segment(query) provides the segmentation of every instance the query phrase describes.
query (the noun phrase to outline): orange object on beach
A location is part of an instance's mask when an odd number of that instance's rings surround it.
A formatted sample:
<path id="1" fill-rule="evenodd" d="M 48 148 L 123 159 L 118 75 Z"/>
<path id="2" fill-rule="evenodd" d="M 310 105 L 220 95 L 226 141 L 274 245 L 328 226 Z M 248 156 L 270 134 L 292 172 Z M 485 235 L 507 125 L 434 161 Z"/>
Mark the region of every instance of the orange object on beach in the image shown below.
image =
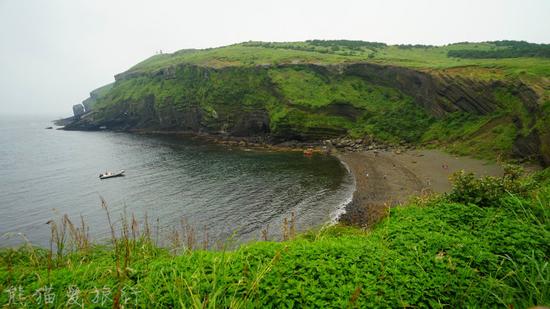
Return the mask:
<path id="1" fill-rule="evenodd" d="M 303 151 L 304 156 L 308 156 L 308 157 L 313 155 L 313 149 L 310 148 Z"/>

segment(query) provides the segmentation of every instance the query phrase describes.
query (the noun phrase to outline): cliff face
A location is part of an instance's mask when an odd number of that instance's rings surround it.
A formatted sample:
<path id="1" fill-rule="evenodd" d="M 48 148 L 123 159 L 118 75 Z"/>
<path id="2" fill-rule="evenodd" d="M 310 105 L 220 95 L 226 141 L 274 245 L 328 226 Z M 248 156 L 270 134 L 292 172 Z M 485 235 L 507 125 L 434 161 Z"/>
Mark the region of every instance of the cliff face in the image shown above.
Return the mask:
<path id="1" fill-rule="evenodd" d="M 263 82 L 261 74 L 254 70 L 250 71 L 237 68 L 222 70 L 217 70 L 192 66 L 181 66 L 177 68 L 167 69 L 147 74 L 120 74 L 116 76 L 116 82 L 112 92 L 106 98 L 107 104 L 87 118 L 68 126 L 67 129 L 92 129 L 104 126 L 110 129 L 121 130 L 140 129 L 171 130 L 227 134 L 237 136 L 252 136 L 270 134 L 269 114 L 263 100 L 257 100 L 241 105 L 244 96 L 253 96 L 260 92 L 262 96 L 269 91 L 269 85 L 254 84 Z M 215 82 L 210 79 L 211 74 L 222 80 Z"/>
<path id="2" fill-rule="evenodd" d="M 103 96 L 107 94 L 110 89 L 112 89 L 112 88 L 114 84 L 110 82 L 110 84 L 105 85 L 90 92 L 90 96 L 83 101 L 82 104 L 84 106 L 85 112 L 91 112 L 93 108 L 97 101 L 101 99 Z"/>
<path id="3" fill-rule="evenodd" d="M 345 74 L 357 75 L 373 83 L 394 87 L 414 98 L 417 103 L 421 105 L 432 114 L 438 117 L 443 117 L 452 112 L 463 112 L 481 115 L 487 115 L 504 107 L 495 98 L 494 91 L 500 88 L 507 88 L 519 95 L 522 102 L 527 109 L 533 111 L 537 109 L 537 95 L 528 87 L 520 82 L 515 84 L 503 82 L 499 80 L 493 81 L 474 80 L 458 76 L 452 76 L 441 73 L 428 73 L 403 67 L 385 66 L 365 63 L 351 65 L 344 68 Z"/>
<path id="4" fill-rule="evenodd" d="M 347 66 L 343 68 L 344 74 L 357 75 L 373 83 L 393 87 L 414 98 L 416 103 L 420 105 L 427 111 L 436 117 L 444 119 L 447 114 L 459 112 L 477 115 L 489 115 L 505 111 L 512 112 L 506 104 L 498 100 L 495 92 L 502 90 L 507 91 L 520 102 L 519 109 L 530 116 L 521 118 L 516 115 L 513 116 L 511 121 L 518 132 L 526 132 L 515 135 L 511 151 L 514 157 L 534 159 L 550 165 L 550 136 L 548 128 L 550 123 L 542 120 L 548 117 L 539 102 L 539 97 L 535 91 L 519 80 L 510 81 L 496 80 L 474 80 L 459 76 L 453 76 L 438 72 L 434 73 L 429 73 L 401 67 L 376 65 L 364 63 Z M 540 119 L 539 126 L 535 125 Z"/>
<path id="5" fill-rule="evenodd" d="M 72 110 L 73 108 L 73 113 L 74 117 L 80 117 L 85 112 L 84 107 L 82 104 L 75 104 L 77 105 L 73 105 Z"/>
<path id="6" fill-rule="evenodd" d="M 166 130 L 180 130 L 239 136 L 259 136 L 282 140 L 318 140 L 344 135 L 360 136 L 369 135 L 390 141 L 431 142 L 426 136 L 432 131 L 431 140 L 442 143 L 468 142 L 456 137 L 440 138 L 434 131 L 437 124 L 444 123 L 449 115 L 462 114 L 470 115 L 483 125 L 469 134 L 484 136 L 506 137 L 501 150 L 505 155 L 534 158 L 550 164 L 550 140 L 542 120 L 546 112 L 541 108 L 538 95 L 527 85 L 517 80 L 483 80 L 447 74 L 441 71 L 419 70 L 395 66 L 363 63 L 333 65 L 295 64 L 215 68 L 192 65 L 178 65 L 147 72 L 128 72 L 117 75 L 115 84 L 99 101 L 93 113 L 67 126 L 67 129 L 96 129 L 102 126 L 117 130 L 143 129 Z M 474 122 L 466 122 L 460 124 L 465 128 Z M 509 123 L 504 123 L 503 118 L 514 120 Z M 511 134 L 510 127 L 516 128 Z"/>

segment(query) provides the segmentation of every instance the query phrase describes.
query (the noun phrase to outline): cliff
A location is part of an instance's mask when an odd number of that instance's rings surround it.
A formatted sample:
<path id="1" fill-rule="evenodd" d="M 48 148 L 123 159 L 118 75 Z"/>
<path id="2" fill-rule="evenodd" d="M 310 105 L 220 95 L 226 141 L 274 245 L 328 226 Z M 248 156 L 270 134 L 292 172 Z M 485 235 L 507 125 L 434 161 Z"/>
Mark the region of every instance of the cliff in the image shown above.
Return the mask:
<path id="1" fill-rule="evenodd" d="M 111 90 L 114 84 L 115 83 L 109 83 L 90 92 L 90 93 L 89 97 L 85 99 L 82 103 L 86 112 L 90 112 L 93 108 L 96 103 Z"/>
<path id="2" fill-rule="evenodd" d="M 490 61 L 453 59 L 441 54 L 442 47 L 401 48 L 388 46 L 366 45 L 359 51 L 341 45 L 337 51 L 318 50 L 319 46 L 311 43 L 264 46 L 259 43 L 246 43 L 210 50 L 191 50 L 155 56 L 114 77 L 117 82 L 98 99 L 93 112 L 69 125 L 65 129 L 97 129 L 103 126 L 115 130 L 147 129 L 188 131 L 237 136 L 257 137 L 274 141 L 293 140 L 310 141 L 347 135 L 356 138 L 367 136 L 389 143 L 407 142 L 445 147 L 454 152 L 486 157 L 516 157 L 550 163 L 549 94 L 550 61 L 546 59 L 494 59 Z M 425 55 L 425 62 L 419 62 L 418 54 Z M 454 45 L 446 49 L 458 48 Z"/>

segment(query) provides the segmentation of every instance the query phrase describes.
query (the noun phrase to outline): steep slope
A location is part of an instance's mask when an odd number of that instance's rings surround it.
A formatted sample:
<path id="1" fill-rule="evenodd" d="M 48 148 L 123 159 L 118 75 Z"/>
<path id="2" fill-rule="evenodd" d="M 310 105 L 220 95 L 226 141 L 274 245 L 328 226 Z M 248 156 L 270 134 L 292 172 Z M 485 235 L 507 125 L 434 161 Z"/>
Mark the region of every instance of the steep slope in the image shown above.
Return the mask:
<path id="1" fill-rule="evenodd" d="M 90 92 L 90 96 L 83 101 L 82 104 L 84 106 L 84 110 L 87 111 L 91 111 L 96 103 L 112 89 L 113 85 L 113 83 L 112 83 L 105 85 L 98 88 Z"/>
<path id="2" fill-rule="evenodd" d="M 115 84 L 97 103 L 93 113 L 70 125 L 66 129 L 96 129 L 102 126 L 117 130 L 145 129 L 202 132 L 276 140 L 316 140 L 347 135 L 358 139 L 366 135 L 391 143 L 402 142 L 432 144 L 455 152 L 487 157 L 522 157 L 550 163 L 549 115 L 550 95 L 550 58 L 468 59 L 448 56 L 452 51 L 473 49 L 499 52 L 507 47 L 494 43 L 458 44 L 442 47 L 420 46 L 388 46 L 384 44 L 355 41 L 308 41 L 295 43 L 270 43 L 252 42 L 205 50 L 185 50 L 170 54 L 156 55 L 117 75 Z"/>

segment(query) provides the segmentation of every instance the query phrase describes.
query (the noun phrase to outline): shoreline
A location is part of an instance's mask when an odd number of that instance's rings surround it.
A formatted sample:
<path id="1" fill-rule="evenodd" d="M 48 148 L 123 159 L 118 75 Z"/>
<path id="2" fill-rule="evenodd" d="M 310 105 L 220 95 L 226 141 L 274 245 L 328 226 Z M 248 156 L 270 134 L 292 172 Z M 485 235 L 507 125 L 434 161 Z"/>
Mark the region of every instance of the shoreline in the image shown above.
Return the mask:
<path id="1" fill-rule="evenodd" d="M 357 190 L 356 178 L 353 173 L 350 167 L 341 159 L 337 155 L 333 154 L 331 155 L 339 160 L 339 161 L 346 169 L 351 176 L 353 183 L 353 190 L 348 198 L 338 205 L 335 210 L 330 213 L 330 217 L 327 225 L 334 225 L 340 223 L 341 218 L 347 211 L 348 206 L 352 203 Z"/>
<path id="2" fill-rule="evenodd" d="M 76 131 L 113 132 L 127 133 L 145 135 L 160 135 L 198 139 L 211 142 L 216 144 L 232 146 L 244 148 L 274 150 L 277 151 L 303 151 L 310 148 L 315 153 L 334 154 L 335 151 L 356 152 L 371 150 L 374 151 L 386 151 L 394 149 L 407 150 L 414 149 L 418 146 L 401 142 L 400 144 L 392 145 L 382 141 L 376 140 L 371 137 L 367 136 L 361 139 L 354 139 L 347 137 L 336 137 L 331 139 L 321 140 L 311 140 L 307 141 L 296 139 L 288 139 L 277 136 L 273 136 L 268 134 L 252 136 L 235 136 L 224 133 L 200 132 L 185 130 L 132 129 L 99 129 L 73 128 L 59 127 L 58 130 Z"/>
<path id="3" fill-rule="evenodd" d="M 449 192 L 452 188 L 449 178 L 455 171 L 464 170 L 473 172 L 479 176 L 500 176 L 504 173 L 502 167 L 497 164 L 469 157 L 457 156 L 437 150 L 418 149 L 420 150 L 396 151 L 382 151 L 340 152 L 334 154 L 350 171 L 355 180 L 355 189 L 352 200 L 344 209 L 337 221 L 342 223 L 365 227 L 369 227 L 374 224 L 385 215 L 387 209 L 406 202 L 413 197 L 429 192 L 440 193 Z"/>
<path id="4" fill-rule="evenodd" d="M 478 176 L 500 176 L 504 173 L 502 167 L 496 163 L 464 156 L 453 155 L 439 150 L 418 148 L 412 145 L 386 145 L 369 141 L 338 138 L 333 140 L 304 142 L 295 140 L 276 142 L 270 136 L 240 137 L 202 132 L 135 129 L 131 130 L 111 131 L 145 135 L 164 135 L 201 140 L 230 148 L 234 147 L 248 151 L 303 152 L 308 148 L 318 155 L 330 155 L 339 160 L 353 177 L 354 190 L 350 198 L 342 202 L 330 215 L 328 224 L 342 223 L 363 227 L 369 227 L 385 216 L 387 209 L 406 202 L 413 197 L 429 192 L 440 193 L 449 192 L 452 188 L 449 178 L 455 171 L 464 170 L 473 172 Z"/>

